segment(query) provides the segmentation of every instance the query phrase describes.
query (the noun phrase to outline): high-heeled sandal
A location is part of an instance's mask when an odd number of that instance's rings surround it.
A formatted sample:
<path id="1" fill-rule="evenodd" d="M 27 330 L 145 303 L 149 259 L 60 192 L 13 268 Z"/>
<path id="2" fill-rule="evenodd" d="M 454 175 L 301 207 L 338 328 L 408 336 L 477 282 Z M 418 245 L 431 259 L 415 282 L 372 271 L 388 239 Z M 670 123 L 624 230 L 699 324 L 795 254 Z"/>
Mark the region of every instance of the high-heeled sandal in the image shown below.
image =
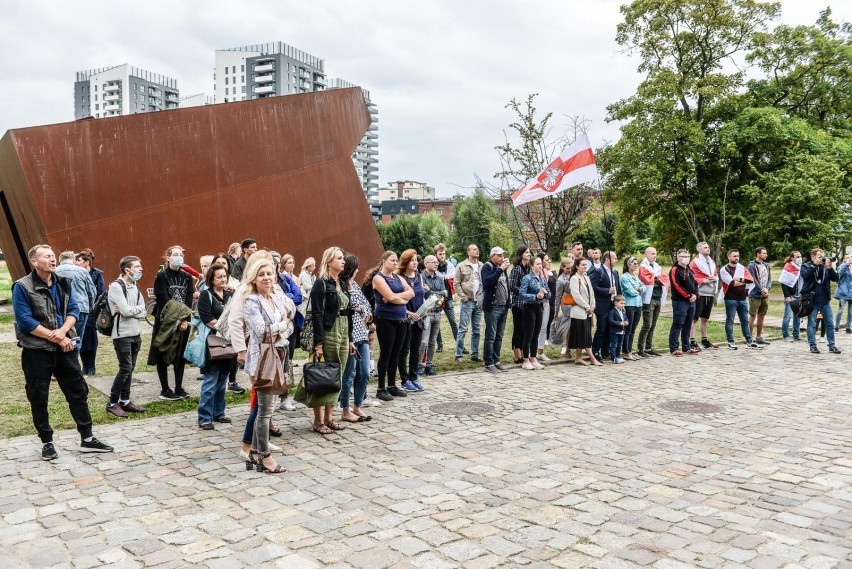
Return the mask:
<path id="1" fill-rule="evenodd" d="M 247 458 L 245 462 L 245 469 L 248 471 L 254 470 L 259 463 L 260 465 L 259 459 L 255 461 L 255 456 L 259 457 L 261 455 L 256 451 L 252 450 L 248 453 L 240 452 L 241 456 L 246 456 Z"/>
<path id="2" fill-rule="evenodd" d="M 265 472 L 269 474 L 276 474 L 286 472 L 286 468 L 280 464 L 276 464 L 275 470 L 271 470 L 263 464 L 263 460 L 269 457 L 272 453 L 268 453 L 264 455 L 260 455 L 258 452 L 259 460 L 257 464 L 257 472 L 261 473 Z"/>

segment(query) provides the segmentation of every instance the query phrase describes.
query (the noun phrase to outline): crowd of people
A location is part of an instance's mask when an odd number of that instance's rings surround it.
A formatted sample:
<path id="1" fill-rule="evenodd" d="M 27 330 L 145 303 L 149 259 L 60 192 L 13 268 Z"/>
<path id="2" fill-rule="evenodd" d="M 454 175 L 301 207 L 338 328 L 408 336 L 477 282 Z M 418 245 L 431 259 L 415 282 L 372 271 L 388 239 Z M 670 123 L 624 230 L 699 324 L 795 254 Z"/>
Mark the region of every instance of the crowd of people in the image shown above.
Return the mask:
<path id="1" fill-rule="evenodd" d="M 249 469 L 273 473 L 285 471 L 270 454 L 280 449 L 269 438 L 283 434 L 273 424 L 274 409 L 295 410 L 294 399 L 313 410 L 312 431 L 325 436 L 373 418 L 364 409 L 423 391 L 427 378 L 436 375 L 435 354 L 443 350 L 442 321 L 446 316 L 454 338 L 454 361 L 461 364 L 466 356 L 492 374 L 507 373 L 512 362 L 531 372 L 545 368 L 545 346 L 561 347 L 561 355 L 579 366 L 601 366 L 606 361 L 619 364 L 663 355 L 652 346 L 660 312 L 671 296 L 672 317 L 668 338 L 669 353 L 675 357 L 719 349 L 708 337 L 708 322 L 715 304 L 724 304 L 727 348 L 737 350 L 733 324 L 738 317 L 745 348 L 759 350 L 770 344 L 762 337 L 772 277 L 765 247 L 754 250 L 754 259 L 743 266 L 738 249 L 726 250 L 727 263 L 717 268 L 708 243 L 698 243 L 695 256 L 685 249 L 677 250 L 674 267 L 664 272 L 653 247 L 646 248 L 642 259 L 628 255 L 619 272 L 616 252 L 585 248 L 577 241 L 554 273 L 549 257 L 521 245 L 510 258 L 501 247 L 493 247 L 484 263 L 476 244 L 469 245 L 461 263 L 448 258 L 446 246 L 438 243 L 432 252 L 388 251 L 359 279 L 360 259 L 335 246 L 325 250 L 319 260 L 305 259 L 297 276 L 294 256 L 260 248 L 254 238 L 230 245 L 227 253 L 201 256 L 198 272 L 186 263 L 185 250 L 177 244 L 166 249 L 154 282 L 154 320 L 148 364 L 156 367 L 161 386 L 160 400 L 178 400 L 189 396 L 183 385 L 189 342 L 196 334 L 218 340 L 203 349 L 197 419 L 199 428 L 212 431 L 215 423 L 232 423 L 226 412 L 225 390 L 246 391 L 235 379 L 242 367 L 254 385 L 270 349 L 280 356 L 282 366 L 292 374 L 294 350 L 301 343 L 315 360 L 338 364 L 340 389 L 313 393 L 301 381 L 292 400 L 287 392 L 253 388 L 240 453 Z M 28 399 L 45 461 L 57 458 L 46 405 L 51 378 L 56 377 L 81 436 L 80 452 L 110 452 L 114 449 L 93 436 L 84 375 L 94 375 L 99 331 L 111 337 L 118 365 L 106 410 L 120 419 L 146 410 L 131 400 L 132 376 L 142 344 L 142 324 L 149 312 L 137 284 L 143 276 L 142 260 L 134 255 L 120 259 L 118 277 L 107 285 L 91 251 L 55 253 L 48 245 L 36 245 L 28 252 L 32 271 L 13 285 L 13 305 Z M 852 334 L 852 255 L 846 255 L 839 266 L 820 249 L 813 249 L 804 263 L 801 251 L 790 252 L 779 278 L 785 303 L 781 337 L 786 341 L 800 341 L 800 317 L 808 317 L 807 338 L 811 353 L 820 353 L 816 338 L 817 324 L 824 324 L 829 352 L 837 354 L 830 282 L 839 283 L 834 294 L 846 316 L 845 331 Z M 509 313 L 512 317 L 510 361 L 500 357 Z M 377 374 L 375 400 L 367 395 L 369 376 Z M 112 317 L 107 332 L 101 327 L 100 306 Z M 460 304 L 457 326 L 453 298 Z M 169 366 L 175 382 L 169 386 Z"/>

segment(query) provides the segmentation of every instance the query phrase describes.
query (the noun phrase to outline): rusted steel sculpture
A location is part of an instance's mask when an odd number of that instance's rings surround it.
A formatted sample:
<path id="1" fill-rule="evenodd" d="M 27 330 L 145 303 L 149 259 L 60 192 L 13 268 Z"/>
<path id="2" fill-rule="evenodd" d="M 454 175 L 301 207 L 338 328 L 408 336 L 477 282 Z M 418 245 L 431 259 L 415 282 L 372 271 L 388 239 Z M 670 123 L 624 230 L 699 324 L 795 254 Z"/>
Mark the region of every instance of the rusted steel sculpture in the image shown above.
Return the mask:
<path id="1" fill-rule="evenodd" d="M 295 254 L 298 262 L 310 255 L 318 258 L 329 245 L 338 245 L 362 258 L 362 265 L 377 262 L 383 248 L 350 156 L 371 122 L 360 88 L 349 88 L 160 112 L 10 130 L 0 141 L 0 243 L 13 279 L 30 271 L 25 252 L 34 244 L 48 242 L 56 252 L 92 248 L 108 280 L 118 275 L 118 260 L 125 255 L 141 256 L 145 269 L 144 286 L 151 286 L 165 247 L 178 243 L 186 248 L 188 264 L 197 265 L 199 255 L 225 251 L 230 243 L 251 236 L 261 246 Z"/>

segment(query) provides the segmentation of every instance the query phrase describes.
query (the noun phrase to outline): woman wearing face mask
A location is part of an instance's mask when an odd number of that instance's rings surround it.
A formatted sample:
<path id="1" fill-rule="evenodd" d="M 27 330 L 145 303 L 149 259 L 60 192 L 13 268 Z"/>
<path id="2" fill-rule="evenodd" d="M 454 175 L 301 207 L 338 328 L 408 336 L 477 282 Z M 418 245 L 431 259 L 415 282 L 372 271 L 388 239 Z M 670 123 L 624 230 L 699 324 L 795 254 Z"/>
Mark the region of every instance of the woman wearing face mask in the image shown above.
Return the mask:
<path id="1" fill-rule="evenodd" d="M 176 245 L 167 249 L 164 256 L 165 266 L 155 277 L 154 292 L 156 299 L 155 316 L 152 337 L 157 339 L 162 323 L 163 309 L 170 300 L 180 303 L 191 309 L 193 301 L 194 288 L 191 275 L 180 269 L 184 262 L 184 251 L 181 246 Z M 154 346 L 153 340 L 148 359 L 148 365 L 156 365 L 158 377 L 161 385 L 160 400 L 176 400 L 190 396 L 182 387 L 185 362 L 183 357 L 189 333 L 189 317 L 179 319 L 175 326 L 174 333 L 178 335 L 176 350 L 173 357 Z M 174 366 L 175 390 L 169 388 L 167 371 L 170 364 Z M 164 355 L 173 361 L 167 362 Z"/>
<path id="2" fill-rule="evenodd" d="M 141 322 L 146 316 L 145 302 L 137 287 L 137 283 L 142 277 L 142 266 L 139 258 L 135 256 L 125 256 L 120 261 L 120 277 L 109 285 L 108 301 L 114 316 L 114 323 L 111 335 L 119 367 L 111 389 L 107 411 L 117 417 L 127 417 L 129 412 L 140 413 L 146 409 L 131 402 L 130 395 L 132 375 L 142 343 L 141 336 Z"/>

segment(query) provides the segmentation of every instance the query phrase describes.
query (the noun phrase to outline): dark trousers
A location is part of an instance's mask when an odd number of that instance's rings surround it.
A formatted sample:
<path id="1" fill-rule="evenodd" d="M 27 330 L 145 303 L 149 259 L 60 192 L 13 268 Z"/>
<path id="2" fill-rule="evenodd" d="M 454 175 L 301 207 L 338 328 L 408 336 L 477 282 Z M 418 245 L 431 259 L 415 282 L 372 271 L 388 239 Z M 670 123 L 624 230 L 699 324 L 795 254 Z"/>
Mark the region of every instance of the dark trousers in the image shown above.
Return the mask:
<path id="1" fill-rule="evenodd" d="M 512 349 L 522 349 L 524 334 L 523 313 L 523 309 L 521 308 L 512 307 L 513 329 L 511 340 L 511 345 Z"/>
<path id="2" fill-rule="evenodd" d="M 642 308 L 642 326 L 639 333 L 637 351 L 648 351 L 652 350 L 653 337 L 655 329 L 659 316 L 661 307 L 661 303 L 660 299 L 652 299 L 648 304 L 644 304 Z"/>
<path id="3" fill-rule="evenodd" d="M 689 333 L 695 309 L 695 304 L 686 300 L 672 299 L 673 317 L 669 337 L 669 347 L 671 353 L 679 349 L 685 353 L 689 348 Z M 678 338 L 680 338 L 680 348 L 678 345 Z"/>
<path id="4" fill-rule="evenodd" d="M 484 362 L 485 366 L 495 365 L 500 363 L 500 355 L 509 306 L 492 306 L 490 311 L 484 312 L 485 328 L 484 353 Z"/>
<path id="5" fill-rule="evenodd" d="M 75 352 L 50 351 L 24 348 L 22 352 L 22 368 L 25 378 L 25 391 L 31 406 L 33 422 L 42 443 L 53 442 L 53 431 L 49 423 L 48 404 L 51 377 L 56 377 L 58 384 L 64 395 L 77 428 L 82 438 L 92 437 L 92 420 L 87 403 L 88 387 L 82 374 Z"/>
<path id="6" fill-rule="evenodd" d="M 609 309 L 605 312 L 599 313 L 595 313 L 597 324 L 593 339 L 592 347 L 593 353 L 605 358 L 609 356 L 609 346 L 608 342 L 609 338 L 609 328 L 608 315 Z"/>
<path id="7" fill-rule="evenodd" d="M 187 344 L 189 333 L 189 329 L 183 332 L 178 332 L 180 339 L 178 344 L 176 358 L 172 365 L 174 370 L 175 380 L 175 390 L 182 389 L 182 384 L 184 372 L 185 362 L 183 355 Z M 159 380 L 161 384 L 161 389 L 164 391 L 169 389 L 167 372 L 169 364 L 165 363 L 162 358 L 160 352 L 156 352 L 156 367 Z"/>
<path id="8" fill-rule="evenodd" d="M 300 340 L 300 336 L 302 328 L 298 327 L 294 325 L 294 331 L 288 339 L 289 360 L 292 361 L 293 359 L 295 349 L 299 344 Z M 236 380 L 231 379 L 232 382 Z"/>
<path id="9" fill-rule="evenodd" d="M 110 392 L 110 403 L 126 402 L 130 400 L 130 391 L 132 380 L 132 375 L 142 343 L 141 336 L 137 336 L 112 339 L 119 367 Z"/>
<path id="10" fill-rule="evenodd" d="M 422 340 L 423 330 L 416 322 L 405 324 L 405 334 L 397 361 L 400 377 L 400 381 L 404 382 L 409 379 L 417 379 L 417 371 L 419 362 L 420 348 Z"/>
<path id="11" fill-rule="evenodd" d="M 633 349 L 633 341 L 642 313 L 642 308 L 632 306 L 630 307 L 626 307 L 626 313 L 629 324 L 623 340 L 623 351 L 626 353 L 632 353 Z M 642 349 L 641 344 L 638 349 Z"/>
<path id="12" fill-rule="evenodd" d="M 406 321 L 393 321 L 378 317 L 375 321 L 376 327 L 376 335 L 379 345 L 379 358 L 377 363 L 378 373 L 378 389 L 384 389 L 388 386 L 395 386 L 399 356 L 405 336 Z"/>
<path id="13" fill-rule="evenodd" d="M 525 304 L 522 310 L 523 326 L 523 337 L 522 342 L 523 358 L 529 358 L 537 356 L 538 338 L 541 330 L 543 315 L 543 304 L 538 303 L 536 304 Z"/>

